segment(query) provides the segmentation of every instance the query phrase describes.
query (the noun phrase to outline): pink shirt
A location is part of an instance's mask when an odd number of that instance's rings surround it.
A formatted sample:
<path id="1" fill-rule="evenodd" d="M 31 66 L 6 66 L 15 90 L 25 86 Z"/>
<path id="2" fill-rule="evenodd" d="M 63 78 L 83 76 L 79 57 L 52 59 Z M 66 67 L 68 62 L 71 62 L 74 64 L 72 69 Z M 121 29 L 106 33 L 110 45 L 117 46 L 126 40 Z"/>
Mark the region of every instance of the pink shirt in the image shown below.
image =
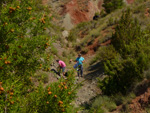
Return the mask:
<path id="1" fill-rule="evenodd" d="M 59 64 L 62 68 L 65 67 L 66 67 L 66 65 L 63 61 L 59 60 L 58 64 L 59 62 Z"/>

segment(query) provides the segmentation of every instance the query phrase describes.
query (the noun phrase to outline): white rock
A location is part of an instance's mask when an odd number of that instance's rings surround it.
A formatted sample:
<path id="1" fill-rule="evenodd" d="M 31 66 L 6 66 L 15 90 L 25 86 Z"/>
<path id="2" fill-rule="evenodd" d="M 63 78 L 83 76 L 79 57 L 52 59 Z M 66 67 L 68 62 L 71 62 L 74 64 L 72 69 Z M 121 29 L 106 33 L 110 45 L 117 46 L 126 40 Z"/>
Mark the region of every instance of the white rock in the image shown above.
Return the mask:
<path id="1" fill-rule="evenodd" d="M 62 33 L 63 37 L 65 37 L 65 38 L 69 36 L 69 34 L 67 30 L 64 30 Z"/>

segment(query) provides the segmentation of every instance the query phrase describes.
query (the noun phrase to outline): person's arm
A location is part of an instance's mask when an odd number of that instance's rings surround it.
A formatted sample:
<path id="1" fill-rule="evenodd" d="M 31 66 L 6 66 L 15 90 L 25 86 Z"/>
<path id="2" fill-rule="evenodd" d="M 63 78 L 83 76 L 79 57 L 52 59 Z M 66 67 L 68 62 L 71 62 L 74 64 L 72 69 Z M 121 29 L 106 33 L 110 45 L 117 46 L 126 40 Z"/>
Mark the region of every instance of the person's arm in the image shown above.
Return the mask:
<path id="1" fill-rule="evenodd" d="M 77 58 L 73 61 L 76 62 L 77 62 Z"/>
<path id="2" fill-rule="evenodd" d="M 86 60 L 82 57 L 83 58 L 82 63 L 86 62 L 84 61 Z"/>
<path id="3" fill-rule="evenodd" d="M 86 61 L 84 60 L 81 62 L 84 63 Z"/>

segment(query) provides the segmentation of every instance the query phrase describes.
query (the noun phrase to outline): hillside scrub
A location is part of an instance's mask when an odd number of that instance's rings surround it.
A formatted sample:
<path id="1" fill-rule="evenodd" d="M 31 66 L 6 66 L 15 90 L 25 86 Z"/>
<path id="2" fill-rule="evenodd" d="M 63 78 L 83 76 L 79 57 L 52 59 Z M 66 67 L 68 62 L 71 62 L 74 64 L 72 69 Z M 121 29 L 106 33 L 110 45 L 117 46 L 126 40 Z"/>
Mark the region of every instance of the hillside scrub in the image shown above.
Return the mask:
<path id="1" fill-rule="evenodd" d="M 106 12 L 109 13 L 110 13 L 116 9 L 122 8 L 123 4 L 123 0 L 104 0 L 104 2 L 103 7 L 104 7 Z"/>
<path id="2" fill-rule="evenodd" d="M 54 84 L 48 85 L 53 89 L 49 89 L 53 93 L 51 94 L 45 89 L 44 89 L 42 85 L 35 87 L 32 79 L 36 71 L 41 69 L 45 71 L 50 71 L 50 65 L 52 61 L 54 52 L 56 54 L 55 49 L 51 50 L 52 44 L 56 38 L 55 36 L 49 36 L 50 33 L 46 31 L 52 29 L 52 25 L 51 23 L 53 18 L 48 16 L 49 12 L 47 12 L 47 8 L 43 6 L 39 6 L 42 10 L 40 12 L 37 6 L 39 1 L 29 0 L 31 1 L 25 0 L 13 0 L 10 2 L 1 2 L 0 11 L 0 71 L 0 112 L 3 113 L 17 113 L 29 112 L 27 113 L 34 112 L 34 113 L 41 112 L 48 112 L 53 111 L 53 113 L 62 112 L 69 112 L 73 107 L 69 104 L 75 96 L 75 89 L 73 83 L 74 79 L 71 75 L 73 74 L 70 72 L 70 78 L 68 78 L 68 81 L 63 81 L 61 80 Z M 55 87 L 60 84 L 61 89 Z"/>
<path id="3" fill-rule="evenodd" d="M 150 59 L 150 53 L 149 44 L 150 46 L 149 39 L 149 29 L 147 28 L 148 29 L 142 31 L 139 24 L 137 19 L 133 19 L 131 10 L 129 9 L 125 12 L 124 12 L 118 24 L 115 29 L 116 32 L 112 35 L 112 44 L 115 49 L 116 52 L 118 53 L 114 59 L 110 59 L 104 60 L 107 62 L 104 62 L 105 72 L 108 76 L 102 80 L 100 80 L 99 85 L 102 90 L 104 94 L 110 95 L 115 94 L 120 92 L 124 94 L 126 94 L 126 92 L 130 90 L 131 86 L 132 86 L 138 81 L 143 79 L 141 78 L 144 78 L 143 74 L 144 70 L 147 70 Z"/>

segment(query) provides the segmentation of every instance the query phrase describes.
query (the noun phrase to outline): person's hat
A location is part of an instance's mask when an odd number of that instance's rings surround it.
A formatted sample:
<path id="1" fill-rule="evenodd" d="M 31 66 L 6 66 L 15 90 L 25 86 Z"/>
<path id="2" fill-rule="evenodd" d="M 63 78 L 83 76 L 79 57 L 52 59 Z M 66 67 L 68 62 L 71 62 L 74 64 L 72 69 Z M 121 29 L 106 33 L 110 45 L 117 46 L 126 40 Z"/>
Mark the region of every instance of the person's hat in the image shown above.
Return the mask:
<path id="1" fill-rule="evenodd" d="M 81 54 L 78 54 L 78 56 L 81 56 Z"/>
<path id="2" fill-rule="evenodd" d="M 58 58 L 56 61 L 57 62 L 59 62 Z"/>

